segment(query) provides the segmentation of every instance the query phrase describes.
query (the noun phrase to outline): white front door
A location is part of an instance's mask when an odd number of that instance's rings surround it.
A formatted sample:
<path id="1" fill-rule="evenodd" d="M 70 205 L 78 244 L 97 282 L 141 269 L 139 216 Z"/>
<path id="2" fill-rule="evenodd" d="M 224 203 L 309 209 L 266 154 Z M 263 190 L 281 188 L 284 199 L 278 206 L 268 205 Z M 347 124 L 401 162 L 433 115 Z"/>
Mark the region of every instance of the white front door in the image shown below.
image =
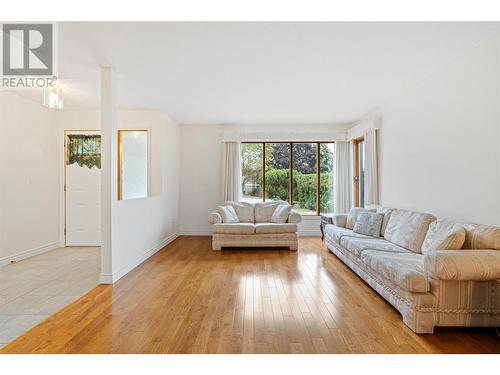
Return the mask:
<path id="1" fill-rule="evenodd" d="M 100 156 L 100 131 L 65 131 L 65 146 L 66 210 L 66 246 L 101 246 L 101 179 Z"/>

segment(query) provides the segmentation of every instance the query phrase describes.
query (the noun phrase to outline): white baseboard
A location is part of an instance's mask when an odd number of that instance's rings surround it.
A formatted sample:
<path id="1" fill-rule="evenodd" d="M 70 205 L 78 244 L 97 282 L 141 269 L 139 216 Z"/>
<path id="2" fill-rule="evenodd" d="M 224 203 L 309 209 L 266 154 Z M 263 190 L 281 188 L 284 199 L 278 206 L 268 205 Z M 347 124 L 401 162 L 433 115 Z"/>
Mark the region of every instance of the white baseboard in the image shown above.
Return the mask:
<path id="1" fill-rule="evenodd" d="M 319 230 L 308 230 L 304 231 L 301 231 L 297 232 L 297 236 L 300 237 L 321 237 L 321 231 Z"/>
<path id="2" fill-rule="evenodd" d="M 173 241 L 179 236 L 179 233 L 172 233 L 160 242 L 136 258 L 131 262 L 127 265 L 118 271 L 112 274 L 107 274 L 101 273 L 99 281 L 102 284 L 112 284 L 114 283 L 131 271 L 157 252 Z"/>
<path id="3" fill-rule="evenodd" d="M 43 253 L 49 251 L 56 249 L 60 247 L 60 241 L 56 241 L 51 243 L 34 248 L 20 252 L 20 253 L 0 259 L 0 267 L 10 264 L 12 262 L 17 262 Z"/>
<path id="4" fill-rule="evenodd" d="M 181 231 L 180 230 L 179 235 L 186 236 L 209 236 L 213 234 L 212 231 Z"/>
<path id="5" fill-rule="evenodd" d="M 113 284 L 113 275 L 111 274 L 105 274 L 101 273 L 99 279 L 99 283 L 102 284 Z"/>

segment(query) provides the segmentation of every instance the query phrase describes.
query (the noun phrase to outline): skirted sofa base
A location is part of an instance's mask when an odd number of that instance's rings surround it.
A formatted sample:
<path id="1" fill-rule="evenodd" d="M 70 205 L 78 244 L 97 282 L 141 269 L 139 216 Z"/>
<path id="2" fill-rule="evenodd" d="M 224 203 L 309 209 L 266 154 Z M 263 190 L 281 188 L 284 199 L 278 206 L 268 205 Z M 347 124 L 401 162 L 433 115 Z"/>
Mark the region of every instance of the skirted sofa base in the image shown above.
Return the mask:
<path id="1" fill-rule="evenodd" d="M 296 251 L 298 246 L 297 235 L 296 233 L 256 234 L 248 235 L 226 234 L 218 234 L 214 233 L 212 237 L 212 246 L 213 250 L 220 250 L 224 247 L 287 247 L 292 251 Z"/>
<path id="2" fill-rule="evenodd" d="M 335 242 L 327 237 L 326 242 L 328 249 L 332 252 L 381 295 L 402 314 L 403 322 L 416 333 L 423 334 L 432 334 L 435 326 L 500 326 L 500 310 L 488 308 L 488 306 L 495 306 L 495 301 L 500 300 L 500 284 L 496 281 L 448 281 L 433 279 L 429 280 L 431 289 L 429 293 L 412 293 L 404 290 L 373 272 L 368 266 L 361 262 Z M 472 302 L 462 303 L 468 299 L 455 297 L 461 294 L 465 296 L 470 295 L 474 292 L 484 296 Z M 454 297 L 453 299 L 446 299 L 445 291 Z M 454 289 L 457 294 L 449 292 Z M 482 289 L 484 293 L 477 293 Z"/>

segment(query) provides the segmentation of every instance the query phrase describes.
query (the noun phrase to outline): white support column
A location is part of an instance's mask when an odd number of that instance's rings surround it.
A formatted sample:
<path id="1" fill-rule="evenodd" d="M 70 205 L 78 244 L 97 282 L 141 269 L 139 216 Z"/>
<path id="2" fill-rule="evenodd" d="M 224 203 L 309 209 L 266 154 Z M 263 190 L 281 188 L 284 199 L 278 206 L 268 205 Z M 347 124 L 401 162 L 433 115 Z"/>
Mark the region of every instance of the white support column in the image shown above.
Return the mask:
<path id="1" fill-rule="evenodd" d="M 116 91 L 112 67 L 101 67 L 101 159 L 101 235 L 102 239 L 101 252 L 101 269 L 100 282 L 104 284 L 111 284 L 114 282 L 113 273 L 113 230 L 112 207 L 113 203 L 116 199 L 116 175 L 117 168 L 116 163 L 117 157 L 113 150 L 116 150 L 117 116 Z"/>

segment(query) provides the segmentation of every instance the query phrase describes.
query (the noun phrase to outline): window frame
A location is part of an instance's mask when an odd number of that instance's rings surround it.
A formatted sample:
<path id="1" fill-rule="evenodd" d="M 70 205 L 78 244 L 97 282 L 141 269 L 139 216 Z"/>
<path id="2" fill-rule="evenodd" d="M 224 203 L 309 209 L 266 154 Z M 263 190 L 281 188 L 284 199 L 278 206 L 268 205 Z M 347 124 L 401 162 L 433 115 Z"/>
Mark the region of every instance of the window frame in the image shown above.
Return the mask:
<path id="1" fill-rule="evenodd" d="M 359 156 L 359 144 L 364 142 L 364 135 L 354 139 L 353 142 L 353 180 L 354 202 L 354 206 L 358 208 L 360 203 L 359 194 L 360 190 L 359 179 L 360 179 L 359 172 L 360 163 Z"/>
<path id="2" fill-rule="evenodd" d="M 335 144 L 335 141 L 242 141 L 241 144 L 261 144 L 263 149 L 262 156 L 262 201 L 265 202 L 266 198 L 266 144 L 289 144 L 289 198 L 288 203 L 293 205 L 293 195 L 294 191 L 293 186 L 293 144 L 316 144 L 316 214 L 301 214 L 305 216 L 321 216 L 320 210 L 321 204 L 320 200 L 321 174 L 320 168 L 321 144 Z"/>
<path id="3" fill-rule="evenodd" d="M 151 163 L 150 156 L 150 129 L 144 128 L 139 128 L 135 129 L 118 129 L 117 132 L 117 201 L 136 199 L 145 199 L 150 197 L 150 167 Z M 145 197 L 137 198 L 128 198 L 124 199 L 122 196 L 121 164 L 122 162 L 122 133 L 126 132 L 146 132 L 147 140 L 147 177 L 146 181 L 147 185 L 147 194 Z"/>

